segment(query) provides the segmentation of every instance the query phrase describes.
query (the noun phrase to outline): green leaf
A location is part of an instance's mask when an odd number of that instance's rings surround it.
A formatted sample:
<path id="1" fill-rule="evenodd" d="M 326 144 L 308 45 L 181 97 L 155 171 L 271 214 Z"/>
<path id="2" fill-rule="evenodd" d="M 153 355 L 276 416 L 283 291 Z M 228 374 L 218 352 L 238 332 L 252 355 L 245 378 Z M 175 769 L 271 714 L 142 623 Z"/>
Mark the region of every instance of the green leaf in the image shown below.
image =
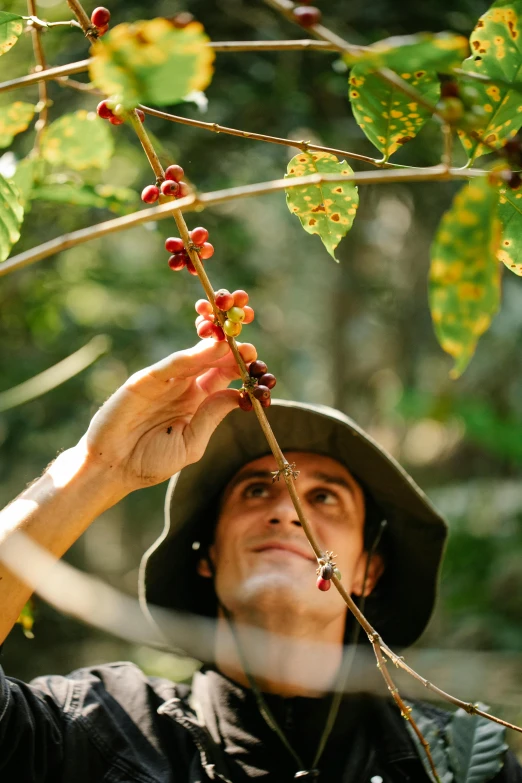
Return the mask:
<path id="1" fill-rule="evenodd" d="M 139 198 L 137 192 L 129 188 L 104 185 L 91 186 L 86 184 L 77 185 L 69 183 L 55 183 L 45 184 L 34 189 L 32 195 L 33 199 L 91 207 L 108 209 L 118 214 L 127 214 L 135 210 L 139 205 Z"/>
<path id="2" fill-rule="evenodd" d="M 18 101 L 0 108 L 0 148 L 8 147 L 12 142 L 15 135 L 26 130 L 34 115 L 35 111 L 34 105 L 24 102 Z"/>
<path id="3" fill-rule="evenodd" d="M 498 213 L 502 226 L 502 236 L 497 256 L 505 265 L 511 271 L 517 275 L 522 276 L 522 189 L 514 190 L 508 187 L 504 187 L 499 190 L 500 195 Z"/>
<path id="4" fill-rule="evenodd" d="M 508 748 L 504 741 L 505 731 L 504 727 L 478 715 L 471 715 L 459 708 L 454 714 L 451 721 L 446 729 L 446 735 L 449 745 L 449 753 L 451 764 L 454 770 L 456 783 L 485 783 L 497 775 L 503 765 L 503 756 Z M 483 711 L 489 710 L 487 706 L 480 703 L 476 705 Z"/>
<path id="5" fill-rule="evenodd" d="M 500 222 L 497 217 L 498 191 L 485 177 L 472 180 L 457 193 L 449 210 L 443 216 L 431 249 L 430 289 L 429 293 L 431 312 L 436 334 L 443 349 L 456 359 L 451 375 L 455 379 L 463 372 L 473 355 L 479 338 L 488 328 L 500 302 L 500 267 L 496 256 L 500 241 Z"/>
<path id="6" fill-rule="evenodd" d="M 414 705 L 411 708 L 411 716 L 419 729 L 425 740 L 429 743 L 431 756 L 437 771 L 440 783 L 451 783 L 454 779 L 453 773 L 449 767 L 447 751 L 443 738 L 441 736 L 441 731 L 437 723 L 425 714 L 420 706 Z M 410 721 L 406 721 L 406 725 L 408 732 L 413 740 L 425 770 L 431 781 L 436 781 L 434 776 L 425 751 L 420 741 L 412 727 Z"/>
<path id="7" fill-rule="evenodd" d="M 43 158 L 53 165 L 65 165 L 71 169 L 79 171 L 92 167 L 104 168 L 108 165 L 113 152 L 113 139 L 106 121 L 102 120 L 94 113 L 81 110 L 74 113 L 64 115 L 50 125 L 45 131 L 42 139 L 41 150 Z"/>
<path id="8" fill-rule="evenodd" d="M 3 262 L 9 255 L 12 246 L 17 242 L 20 237 L 20 229 L 23 219 L 24 210 L 20 202 L 19 195 L 15 185 L 0 175 L 0 262 Z"/>
<path id="9" fill-rule="evenodd" d="M 381 40 L 367 47 L 361 54 L 343 56 L 348 65 L 363 63 L 374 70 L 379 68 L 388 67 L 400 74 L 405 73 L 413 73 L 419 70 L 428 70 L 442 72 L 448 72 L 459 66 L 469 52 L 468 42 L 464 37 L 450 33 L 443 32 L 438 34 L 424 33 L 405 36 L 398 36 Z"/>
<path id="10" fill-rule="evenodd" d="M 349 95 L 355 119 L 368 138 L 379 149 L 385 161 L 404 144 L 414 138 L 431 115 L 429 111 L 370 71 L 367 66 L 360 64 L 352 69 L 349 79 Z M 439 99 L 440 91 L 440 83 L 436 73 L 419 70 L 414 73 L 400 73 L 401 77 L 413 87 L 427 100 L 435 105 Z"/>
<path id="11" fill-rule="evenodd" d="M 21 16 L 6 12 L 0 11 L 0 55 L 4 54 L 14 46 L 23 31 L 23 20 Z"/>
<path id="12" fill-rule="evenodd" d="M 470 38 L 472 55 L 463 63 L 463 70 L 501 80 L 502 84 L 484 84 L 477 80 L 472 83 L 478 94 L 478 104 L 483 106 L 486 114 L 483 121 L 475 127 L 476 133 L 495 149 L 503 145 L 507 139 L 513 136 L 522 125 L 522 114 L 521 97 L 522 79 L 520 75 L 522 66 L 522 26 L 520 22 L 522 13 L 522 0 L 500 0 L 493 4 L 489 10 L 480 18 Z M 459 131 L 462 143 L 471 160 L 490 151 L 479 139 L 466 137 Z"/>
<path id="13" fill-rule="evenodd" d="M 200 22 L 192 22 L 182 29 L 175 28 L 168 19 L 158 18 L 151 20 L 116 26 L 105 36 L 93 45 L 90 76 L 95 85 L 109 95 L 118 94 L 126 107 L 131 108 L 141 102 L 159 105 L 173 104 L 182 101 L 187 94 L 205 89 L 212 80 L 214 53 L 207 45 L 209 40 Z"/>
<path id="14" fill-rule="evenodd" d="M 301 186 L 287 190 L 287 202 L 289 210 L 298 217 L 305 231 L 311 234 L 318 234 L 330 255 L 336 260 L 334 253 L 336 247 L 352 226 L 358 205 L 358 188 L 351 182 L 324 182 L 318 185 Z M 354 172 L 345 161 L 340 162 L 333 154 L 318 152 L 301 152 L 288 163 L 286 178 L 299 177 L 312 174 L 325 173 L 348 175 Z"/>
<path id="15" fill-rule="evenodd" d="M 30 156 L 19 161 L 14 175 L 12 179 L 18 191 L 20 202 L 27 213 L 28 207 L 28 203 L 32 197 L 33 186 L 35 182 L 39 180 L 43 177 L 45 162 L 40 158 Z"/>

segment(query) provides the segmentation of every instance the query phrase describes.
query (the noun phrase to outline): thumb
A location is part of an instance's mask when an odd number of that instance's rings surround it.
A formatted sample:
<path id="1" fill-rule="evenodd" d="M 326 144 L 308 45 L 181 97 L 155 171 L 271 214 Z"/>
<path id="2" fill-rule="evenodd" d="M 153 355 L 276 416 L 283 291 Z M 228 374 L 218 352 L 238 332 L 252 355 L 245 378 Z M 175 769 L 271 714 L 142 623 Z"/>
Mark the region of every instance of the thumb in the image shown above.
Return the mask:
<path id="1" fill-rule="evenodd" d="M 239 391 L 234 389 L 225 389 L 208 396 L 200 405 L 184 432 L 185 445 L 188 465 L 197 461 L 202 457 L 211 436 L 218 425 L 224 417 L 238 406 Z"/>

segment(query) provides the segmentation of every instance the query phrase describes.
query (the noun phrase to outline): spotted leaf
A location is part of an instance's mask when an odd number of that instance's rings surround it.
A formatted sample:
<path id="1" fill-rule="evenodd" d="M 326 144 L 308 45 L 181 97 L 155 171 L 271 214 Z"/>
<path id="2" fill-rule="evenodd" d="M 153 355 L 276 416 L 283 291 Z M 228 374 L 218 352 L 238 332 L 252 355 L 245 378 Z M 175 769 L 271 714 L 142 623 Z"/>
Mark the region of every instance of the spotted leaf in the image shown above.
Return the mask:
<path id="1" fill-rule="evenodd" d="M 208 45 L 209 40 L 200 22 L 192 22 L 182 29 L 177 28 L 167 19 L 157 18 L 151 20 L 117 25 L 105 36 L 93 45 L 90 72 L 91 80 L 108 95 L 117 94 L 121 96 L 122 103 L 130 108 L 141 102 L 164 105 L 180 102 L 191 92 L 204 90 L 212 80 L 214 53 Z"/>
<path id="2" fill-rule="evenodd" d="M 324 182 L 317 185 L 300 186 L 287 190 L 287 203 L 290 211 L 298 217 L 305 231 L 311 234 L 318 234 L 330 255 L 336 260 L 334 252 L 339 243 L 352 226 L 358 204 L 358 194 L 356 186 L 350 181 L 342 182 Z M 320 173 L 348 175 L 353 174 L 353 169 L 344 161 L 340 162 L 333 154 L 318 152 L 301 152 L 289 162 L 285 178 L 299 177 Z"/>
<path id="3" fill-rule="evenodd" d="M 485 116 L 475 128 L 476 139 L 459 133 L 462 143 L 471 160 L 501 146 L 522 127 L 522 107 L 520 90 L 522 89 L 522 41 L 522 0 L 497 0 L 479 20 L 470 38 L 471 56 L 464 62 L 462 68 L 466 71 L 483 75 L 499 82 L 498 84 L 484 84 L 477 80 L 472 81 L 477 91 L 477 102 L 484 107 Z M 483 138 L 487 145 L 480 142 Z"/>
<path id="4" fill-rule="evenodd" d="M 469 52 L 468 41 L 462 36 L 444 32 L 438 34 L 422 33 L 412 35 L 391 37 L 377 42 L 363 49 L 360 53 L 343 55 L 344 59 L 348 65 L 363 64 L 374 70 L 378 68 L 388 67 L 399 73 L 426 70 L 442 72 L 448 72 L 459 66 Z"/>
<path id="5" fill-rule="evenodd" d="M 500 189 L 500 195 L 498 213 L 502 226 L 502 236 L 498 253 L 499 260 L 503 262 L 509 270 L 522 277 L 522 188 L 514 190 L 507 187 Z"/>
<path id="6" fill-rule="evenodd" d="M 113 152 L 113 143 L 112 136 L 107 123 L 97 117 L 95 113 L 91 113 L 81 110 L 74 113 L 64 115 L 54 122 L 46 129 L 42 140 L 41 151 L 43 158 L 53 165 L 65 165 L 71 169 L 80 171 L 92 167 L 103 168 L 108 165 Z"/>
<path id="7" fill-rule="evenodd" d="M 22 223 L 24 211 L 20 201 L 18 192 L 15 185 L 0 175 L 0 262 L 4 261 L 9 255 L 12 246 L 17 242 L 20 237 L 20 227 Z"/>
<path id="8" fill-rule="evenodd" d="M 9 105 L 0 108 L 0 148 L 8 147 L 12 142 L 15 135 L 26 130 L 34 115 L 35 109 L 34 105 L 19 101 L 17 101 Z"/>
<path id="9" fill-rule="evenodd" d="M 431 312 L 436 334 L 443 349 L 456 360 L 451 374 L 455 379 L 463 372 L 473 355 L 479 338 L 488 328 L 500 302 L 500 268 L 497 258 L 500 240 L 500 222 L 497 216 L 498 190 L 487 182 L 487 178 L 476 178 L 466 185 L 457 193 L 450 208 L 443 216 L 431 249 L 430 287 L 429 293 Z"/>
<path id="10" fill-rule="evenodd" d="M 0 55 L 4 54 L 8 51 L 15 45 L 23 30 L 23 20 L 21 16 L 3 11 L 0 11 Z"/>
<path id="11" fill-rule="evenodd" d="M 349 79 L 349 96 L 356 121 L 370 141 L 377 147 L 386 160 L 403 145 L 415 137 L 424 124 L 431 117 L 431 113 L 403 93 L 381 79 L 377 74 L 373 73 L 365 65 L 357 65 L 352 69 Z M 413 73 L 403 72 L 399 75 L 419 92 L 429 103 L 436 104 L 440 94 L 440 83 L 436 73 L 420 70 Z"/>

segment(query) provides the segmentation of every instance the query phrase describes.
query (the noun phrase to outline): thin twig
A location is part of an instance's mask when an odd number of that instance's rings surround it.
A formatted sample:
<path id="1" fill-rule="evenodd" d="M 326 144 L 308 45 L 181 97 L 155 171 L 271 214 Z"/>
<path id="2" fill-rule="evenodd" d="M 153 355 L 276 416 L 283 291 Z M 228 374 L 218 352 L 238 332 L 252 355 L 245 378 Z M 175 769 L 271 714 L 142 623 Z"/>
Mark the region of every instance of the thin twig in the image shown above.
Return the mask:
<path id="1" fill-rule="evenodd" d="M 28 75 L 0 83 L 0 93 L 37 84 L 37 83 L 87 71 L 90 63 L 90 58 L 84 60 L 75 62 L 61 66 L 53 67 L 41 72 Z"/>
<path id="2" fill-rule="evenodd" d="M 49 22 L 39 19 L 35 14 L 27 17 L 22 17 L 29 27 L 39 30 L 43 30 L 56 27 L 61 27 L 65 26 L 70 27 L 75 27 L 81 29 L 79 22 L 75 20 Z"/>
<path id="3" fill-rule="evenodd" d="M 442 154 L 441 161 L 443 165 L 450 169 L 452 160 L 453 138 L 453 130 L 451 126 L 447 123 L 442 126 L 443 142 L 443 150 Z"/>
<path id="4" fill-rule="evenodd" d="M 92 23 L 79 0 L 67 0 L 67 4 L 76 17 L 85 35 L 92 44 L 97 41 L 99 37 L 98 30 Z"/>
<path id="5" fill-rule="evenodd" d="M 48 109 L 49 101 L 46 81 L 43 80 L 38 83 L 39 91 L 39 98 L 38 107 L 39 117 L 35 125 L 36 135 L 33 150 L 34 154 L 38 154 L 42 135 L 48 120 Z M 34 54 L 36 61 L 35 72 L 41 72 L 47 69 L 47 65 L 41 39 L 41 28 L 34 25 L 31 34 Z M 28 12 L 32 18 L 37 15 L 36 0 L 27 0 Z"/>

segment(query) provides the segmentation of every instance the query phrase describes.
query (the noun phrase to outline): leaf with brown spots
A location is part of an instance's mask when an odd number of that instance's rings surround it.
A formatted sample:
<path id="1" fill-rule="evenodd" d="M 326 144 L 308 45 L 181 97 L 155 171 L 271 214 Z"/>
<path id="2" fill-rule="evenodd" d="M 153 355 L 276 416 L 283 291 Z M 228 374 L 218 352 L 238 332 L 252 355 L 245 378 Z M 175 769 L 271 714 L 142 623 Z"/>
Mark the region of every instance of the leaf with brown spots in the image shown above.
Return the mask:
<path id="1" fill-rule="evenodd" d="M 20 227 L 22 223 L 24 212 L 16 186 L 12 183 L 0 175 L 0 262 L 4 261 L 9 255 L 12 246 L 17 242 L 20 237 Z"/>
<path id="2" fill-rule="evenodd" d="M 517 275 L 522 276 L 522 188 L 515 190 L 503 186 L 500 190 L 500 196 L 498 212 L 502 227 L 502 236 L 498 253 L 499 260 L 503 262 L 508 269 Z"/>
<path id="3" fill-rule="evenodd" d="M 45 130 L 42 140 L 41 149 L 42 157 L 51 164 L 62 165 L 77 171 L 81 171 L 91 167 L 104 168 L 109 164 L 114 148 L 111 132 L 107 123 L 99 118 L 94 112 L 88 113 L 84 109 L 74 113 L 64 115 L 54 122 Z"/>
<path id="4" fill-rule="evenodd" d="M 342 182 L 324 182 L 317 185 L 300 186 L 287 190 L 287 204 L 290 211 L 298 217 L 306 232 L 319 235 L 330 256 L 336 260 L 334 252 L 339 243 L 352 226 L 358 204 L 358 189 L 350 180 Z M 322 173 L 346 175 L 354 174 L 352 168 L 344 161 L 339 161 L 333 154 L 318 152 L 301 152 L 289 162 L 285 178 L 300 177 L 312 174 Z"/>
<path id="5" fill-rule="evenodd" d="M 35 109 L 33 104 L 17 101 L 13 103 L 0 108 L 0 148 L 8 147 L 12 142 L 15 135 L 26 130 L 34 115 Z"/>
<path id="6" fill-rule="evenodd" d="M 469 72 L 484 75 L 494 80 L 498 80 L 498 84 L 484 84 L 477 80 L 472 81 L 478 93 L 478 102 L 485 109 L 485 116 L 475 129 L 478 138 L 471 138 L 459 131 L 462 143 L 471 161 L 491 150 L 480 141 L 481 137 L 493 148 L 499 148 L 522 127 L 522 107 L 520 90 L 522 83 L 522 0 L 501 0 L 494 3 L 491 7 L 480 19 L 470 37 L 472 55 L 463 62 L 463 69 Z"/>
<path id="7" fill-rule="evenodd" d="M 7 12 L 0 11 L 0 55 L 4 54 L 8 51 L 15 45 L 23 30 L 23 19 L 21 16 Z"/>
<path id="8" fill-rule="evenodd" d="M 344 61 L 350 66 L 360 63 L 373 70 L 380 68 L 387 67 L 399 73 L 420 70 L 428 70 L 446 73 L 459 66 L 469 52 L 468 41 L 462 36 L 444 32 L 435 34 L 427 33 L 392 37 L 378 41 L 356 54 L 343 54 Z"/>
<path id="9" fill-rule="evenodd" d="M 492 319 L 500 304 L 500 267 L 497 257 L 500 240 L 500 222 L 497 215 L 498 191 L 485 177 L 474 179 L 457 193 L 450 208 L 443 216 L 431 249 L 431 262 L 429 292 L 431 313 L 437 337 L 443 349 L 455 359 L 455 365 L 451 373 L 452 378 L 459 377 L 473 356 L 479 338 L 489 327 Z"/>
<path id="10" fill-rule="evenodd" d="M 370 71 L 366 65 L 357 65 L 352 69 L 349 79 L 349 95 L 355 119 L 365 134 L 381 153 L 384 160 L 388 160 L 391 155 L 408 141 L 414 138 L 431 115 L 429 111 Z M 419 92 L 427 100 L 434 105 L 439 101 L 440 83 L 436 73 L 422 70 L 413 72 L 400 72 L 400 76 Z"/>

